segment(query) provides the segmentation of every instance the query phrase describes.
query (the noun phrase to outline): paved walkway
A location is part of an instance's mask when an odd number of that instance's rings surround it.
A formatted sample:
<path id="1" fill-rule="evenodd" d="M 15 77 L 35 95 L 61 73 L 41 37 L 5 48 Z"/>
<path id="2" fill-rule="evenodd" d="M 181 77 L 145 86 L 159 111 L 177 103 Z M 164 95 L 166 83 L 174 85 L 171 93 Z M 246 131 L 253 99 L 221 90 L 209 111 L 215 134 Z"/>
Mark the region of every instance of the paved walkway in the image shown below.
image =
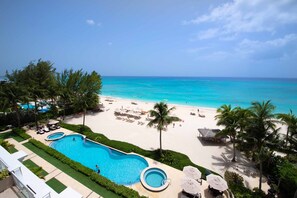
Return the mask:
<path id="1" fill-rule="evenodd" d="M 18 150 L 22 150 L 28 154 L 28 155 L 24 160 L 24 161 L 28 159 L 29 159 L 35 163 L 39 166 L 41 166 L 45 171 L 49 173 L 49 174 L 45 176 L 45 181 L 47 181 L 53 178 L 55 178 L 65 185 L 65 186 L 70 187 L 74 189 L 82 195 L 87 198 L 100 198 L 102 197 L 95 192 L 85 186 L 81 183 L 71 177 L 63 172 L 59 169 L 48 162 L 34 153 L 30 150 L 24 146 L 22 144 L 28 141 L 26 140 L 22 142 L 18 142 L 12 138 L 8 138 L 10 139 L 6 139 L 12 144 L 14 144 L 16 149 Z"/>

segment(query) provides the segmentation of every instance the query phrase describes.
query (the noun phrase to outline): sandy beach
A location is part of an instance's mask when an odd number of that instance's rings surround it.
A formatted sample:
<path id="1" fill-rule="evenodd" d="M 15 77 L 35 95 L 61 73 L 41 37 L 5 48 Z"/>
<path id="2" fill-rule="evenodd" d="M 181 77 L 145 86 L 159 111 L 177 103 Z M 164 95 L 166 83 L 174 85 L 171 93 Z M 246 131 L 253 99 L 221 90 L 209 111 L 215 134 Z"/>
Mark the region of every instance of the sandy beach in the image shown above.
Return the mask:
<path id="1" fill-rule="evenodd" d="M 167 131 L 163 132 L 162 137 L 163 144 L 163 149 L 169 149 L 186 154 L 195 163 L 217 172 L 223 175 L 226 170 L 236 171 L 244 177 L 246 185 L 253 188 L 258 186 L 257 170 L 254 168 L 254 164 L 248 161 L 237 151 L 237 163 L 229 162 L 232 158 L 232 146 L 227 138 L 227 142 L 222 144 L 213 144 L 205 142 L 199 138 L 198 128 L 205 128 L 218 129 L 223 128 L 216 125 L 215 114 L 216 116 L 216 109 L 212 108 L 196 107 L 171 104 L 167 104 L 171 107 L 176 107 L 172 114 L 184 120 L 173 125 L 168 126 Z M 110 139 L 126 142 L 136 145 L 144 149 L 151 150 L 159 149 L 159 132 L 154 128 L 147 127 L 147 114 L 142 115 L 140 119 L 133 122 L 129 122 L 118 119 L 114 114 L 115 110 L 126 109 L 137 111 L 150 111 L 155 103 L 118 98 L 104 96 L 100 96 L 100 102 L 105 106 L 105 111 L 98 113 L 88 113 L 86 116 L 86 125 L 90 127 L 93 131 L 103 134 Z M 71 117 L 67 117 L 65 122 L 73 124 L 82 124 L 82 116 L 79 115 Z M 267 191 L 268 187 L 264 178 L 263 190 Z M 206 117 L 198 116 L 198 109 L 200 114 Z"/>

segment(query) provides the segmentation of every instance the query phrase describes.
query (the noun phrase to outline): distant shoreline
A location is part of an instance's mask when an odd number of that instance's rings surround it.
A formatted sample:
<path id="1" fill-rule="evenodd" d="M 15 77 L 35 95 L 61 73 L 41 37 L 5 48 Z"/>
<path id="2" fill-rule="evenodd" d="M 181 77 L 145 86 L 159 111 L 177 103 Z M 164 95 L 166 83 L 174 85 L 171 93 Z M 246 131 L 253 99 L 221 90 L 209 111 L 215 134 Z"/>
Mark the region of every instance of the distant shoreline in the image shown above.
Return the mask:
<path id="1" fill-rule="evenodd" d="M 158 102 L 163 102 L 161 101 L 150 101 L 138 99 L 128 98 L 119 97 L 115 96 L 105 95 L 100 94 L 100 99 L 104 99 L 108 98 L 116 100 L 118 99 L 119 100 L 135 102 L 137 103 L 138 102 L 143 103 L 154 104 Z M 171 106 L 178 107 L 191 108 L 196 110 L 198 109 L 202 109 L 212 111 L 216 111 L 217 109 L 218 108 L 203 106 L 197 106 L 188 104 L 188 105 L 183 104 L 173 103 L 166 101 L 162 101 L 165 102 Z M 131 105 L 132 107 L 132 104 Z"/>

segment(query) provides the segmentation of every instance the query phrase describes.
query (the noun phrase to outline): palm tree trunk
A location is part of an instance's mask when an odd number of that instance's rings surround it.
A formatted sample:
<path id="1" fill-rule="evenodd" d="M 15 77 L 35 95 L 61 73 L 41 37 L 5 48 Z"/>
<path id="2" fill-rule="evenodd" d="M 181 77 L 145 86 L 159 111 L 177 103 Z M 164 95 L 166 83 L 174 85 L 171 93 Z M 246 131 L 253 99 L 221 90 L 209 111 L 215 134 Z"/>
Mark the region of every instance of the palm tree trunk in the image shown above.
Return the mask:
<path id="1" fill-rule="evenodd" d="M 262 183 L 262 160 L 260 160 L 260 169 L 259 182 L 259 191 L 261 191 Z"/>
<path id="2" fill-rule="evenodd" d="M 17 122 L 17 126 L 20 127 L 20 116 L 18 108 L 18 106 L 16 103 L 14 106 L 14 109 L 16 113 Z"/>
<path id="3" fill-rule="evenodd" d="M 288 141 L 289 131 L 289 127 L 287 127 L 286 140 L 285 146 L 287 147 Z"/>
<path id="4" fill-rule="evenodd" d="M 38 130 L 38 129 L 39 125 L 38 127 L 37 115 L 38 111 L 37 106 L 37 102 L 35 98 L 34 103 L 35 107 L 34 108 L 34 114 L 35 122 L 36 130 Z"/>
<path id="5" fill-rule="evenodd" d="M 233 142 L 232 140 L 233 144 L 233 157 L 232 162 L 236 162 L 236 157 L 235 144 L 235 137 L 233 137 Z"/>
<path id="6" fill-rule="evenodd" d="M 85 125 L 85 121 L 86 109 L 84 109 L 83 112 L 83 128 Z"/>
<path id="7" fill-rule="evenodd" d="M 160 130 L 160 156 L 162 156 L 162 130 Z"/>

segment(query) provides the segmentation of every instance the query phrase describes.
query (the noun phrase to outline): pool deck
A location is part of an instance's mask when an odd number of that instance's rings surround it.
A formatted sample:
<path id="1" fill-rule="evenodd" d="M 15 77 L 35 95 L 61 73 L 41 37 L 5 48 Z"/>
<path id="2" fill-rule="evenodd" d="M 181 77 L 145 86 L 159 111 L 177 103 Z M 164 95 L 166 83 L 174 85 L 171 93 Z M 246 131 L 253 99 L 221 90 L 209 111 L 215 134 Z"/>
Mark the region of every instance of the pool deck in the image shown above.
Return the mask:
<path id="1" fill-rule="evenodd" d="M 74 179 L 69 176 L 43 159 L 38 156 L 28 149 L 21 144 L 25 142 L 19 143 L 13 139 L 9 139 L 9 142 L 15 145 L 16 149 L 25 151 L 29 155 L 24 159 L 31 159 L 35 163 L 42 167 L 46 171 L 49 173 L 45 178 L 46 181 L 54 177 L 60 181 L 67 186 L 69 186 L 76 190 L 84 196 L 89 198 L 94 197 L 100 197 L 100 196 Z M 181 181 L 185 176 L 183 172 L 179 170 L 146 157 L 143 157 L 146 159 L 150 166 L 156 167 L 160 168 L 165 171 L 170 182 L 169 186 L 164 190 L 160 192 L 152 192 L 144 188 L 140 182 L 132 185 L 127 187 L 129 187 L 139 192 L 140 195 L 146 196 L 151 198 L 172 197 L 181 197 L 182 188 L 181 187 Z M 45 138 L 49 135 L 56 132 L 63 132 L 67 135 L 72 134 L 76 134 L 75 132 L 62 128 L 42 134 L 36 134 L 36 132 L 30 129 L 27 133 L 37 140 L 47 145 L 48 145 L 53 141 L 46 141 Z M 201 186 L 201 193 L 202 197 L 208 198 L 213 197 L 208 191 L 208 184 L 204 179 Z"/>

